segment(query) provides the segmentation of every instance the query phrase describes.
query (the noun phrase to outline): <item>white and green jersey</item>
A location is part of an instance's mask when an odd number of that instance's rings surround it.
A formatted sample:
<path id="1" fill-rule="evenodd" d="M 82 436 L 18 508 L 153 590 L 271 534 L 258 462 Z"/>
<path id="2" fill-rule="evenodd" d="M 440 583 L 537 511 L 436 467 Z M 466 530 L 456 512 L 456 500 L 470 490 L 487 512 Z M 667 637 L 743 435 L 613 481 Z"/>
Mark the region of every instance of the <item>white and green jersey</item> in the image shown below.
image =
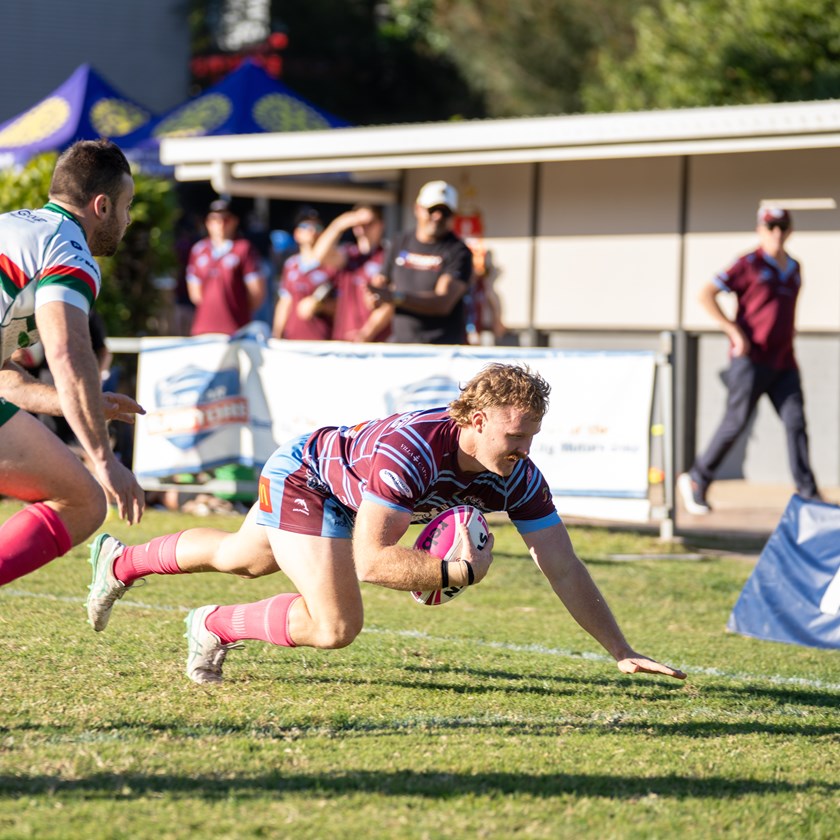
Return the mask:
<path id="1" fill-rule="evenodd" d="M 32 345 L 38 341 L 34 313 L 40 306 L 53 301 L 60 301 L 89 313 L 101 287 L 100 270 L 89 249 L 82 227 L 72 214 L 55 204 L 49 203 L 41 210 L 20 210 L 0 215 L 0 363 L 5 362 L 15 350 Z"/>

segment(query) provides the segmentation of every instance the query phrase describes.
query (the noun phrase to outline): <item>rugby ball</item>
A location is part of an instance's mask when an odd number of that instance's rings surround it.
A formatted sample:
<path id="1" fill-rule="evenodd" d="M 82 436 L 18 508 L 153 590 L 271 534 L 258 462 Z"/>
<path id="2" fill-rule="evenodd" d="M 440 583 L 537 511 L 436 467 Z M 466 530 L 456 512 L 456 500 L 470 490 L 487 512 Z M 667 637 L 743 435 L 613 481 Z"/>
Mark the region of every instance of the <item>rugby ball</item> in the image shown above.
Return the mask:
<path id="1" fill-rule="evenodd" d="M 443 511 L 424 527 L 414 544 L 414 548 L 425 551 L 443 560 L 458 560 L 462 543 L 458 527 L 458 523 L 465 523 L 473 545 L 480 549 L 486 545 L 489 535 L 489 530 L 485 518 L 477 508 L 466 505 L 460 505 Z M 446 603 L 459 595 L 466 587 L 456 586 L 449 586 L 444 589 L 421 591 L 412 591 L 412 596 L 417 603 L 430 606 Z"/>

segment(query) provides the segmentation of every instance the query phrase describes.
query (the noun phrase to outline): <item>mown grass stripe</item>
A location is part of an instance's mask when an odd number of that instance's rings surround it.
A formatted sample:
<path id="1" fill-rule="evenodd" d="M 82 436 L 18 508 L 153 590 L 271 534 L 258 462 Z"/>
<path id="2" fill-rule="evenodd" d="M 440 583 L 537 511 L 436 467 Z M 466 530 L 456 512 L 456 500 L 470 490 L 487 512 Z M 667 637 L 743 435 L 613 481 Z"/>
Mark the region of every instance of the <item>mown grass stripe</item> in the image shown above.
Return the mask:
<path id="1" fill-rule="evenodd" d="M 533 644 L 523 645 L 514 643 L 480 639 L 432 636 L 423 631 L 386 629 L 370 626 L 363 629 L 362 633 L 403 638 L 416 638 L 436 644 L 467 644 L 474 647 L 502 650 L 515 653 L 530 653 L 576 660 L 612 663 L 612 658 L 602 653 L 587 651 L 576 651 Z M 678 666 L 691 675 L 700 675 L 729 680 L 767 682 L 773 684 L 840 692 L 840 684 L 807 678 L 725 671 L 721 669 L 682 663 Z M 38 593 L 6 587 L 0 590 L 0 597 L 18 597 L 80 605 L 84 603 L 83 599 L 46 593 Z M 187 613 L 192 607 L 148 603 L 123 599 L 118 607 L 133 607 L 146 610 Z"/>

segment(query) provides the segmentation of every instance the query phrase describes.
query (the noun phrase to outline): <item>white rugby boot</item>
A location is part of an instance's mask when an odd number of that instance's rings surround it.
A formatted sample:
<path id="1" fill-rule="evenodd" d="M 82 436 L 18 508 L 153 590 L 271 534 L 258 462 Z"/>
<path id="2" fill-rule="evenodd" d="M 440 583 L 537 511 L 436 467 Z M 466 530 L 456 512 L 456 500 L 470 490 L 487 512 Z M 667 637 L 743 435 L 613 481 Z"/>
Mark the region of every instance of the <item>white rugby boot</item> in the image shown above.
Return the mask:
<path id="1" fill-rule="evenodd" d="M 114 562 L 124 551 L 125 545 L 115 538 L 107 534 L 100 534 L 89 547 L 91 549 L 89 561 L 92 567 L 92 580 L 86 602 L 89 623 L 95 631 L 100 632 L 106 629 L 114 603 L 121 598 L 130 587 L 117 579 L 113 573 Z"/>
<path id="2" fill-rule="evenodd" d="M 190 611 L 184 620 L 187 629 L 184 635 L 188 642 L 188 654 L 186 666 L 186 675 L 198 684 L 219 683 L 223 682 L 222 667 L 229 650 L 240 649 L 244 646 L 238 643 L 223 644 L 217 635 L 207 629 L 205 623 L 207 617 L 218 605 L 207 605 Z"/>

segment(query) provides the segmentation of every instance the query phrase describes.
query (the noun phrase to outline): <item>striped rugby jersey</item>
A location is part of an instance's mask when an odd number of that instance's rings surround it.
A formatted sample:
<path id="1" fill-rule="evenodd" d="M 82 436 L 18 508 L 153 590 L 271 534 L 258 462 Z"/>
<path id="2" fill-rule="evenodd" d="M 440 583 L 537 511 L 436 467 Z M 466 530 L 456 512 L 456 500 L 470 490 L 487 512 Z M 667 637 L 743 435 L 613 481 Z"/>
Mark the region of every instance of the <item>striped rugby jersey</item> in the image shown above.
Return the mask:
<path id="1" fill-rule="evenodd" d="M 309 487 L 326 495 L 331 495 L 352 511 L 357 511 L 362 500 L 369 499 L 393 508 L 412 512 L 412 522 L 427 522 L 444 509 L 460 504 L 473 505 L 483 512 L 507 511 L 520 533 L 538 530 L 560 522 L 546 480 L 530 459 L 519 461 L 509 477 L 501 477 L 490 472 L 464 473 L 457 464 L 459 429 L 444 407 L 394 415 L 348 427 L 328 427 L 317 430 L 309 437 L 304 448 L 304 463 L 307 468 Z"/>
<path id="2" fill-rule="evenodd" d="M 19 210 L 0 215 L 0 363 L 5 362 L 16 349 L 30 346 L 39 340 L 34 315 L 37 308 L 52 301 L 61 301 L 88 313 L 100 290 L 101 278 L 99 267 L 90 253 L 82 227 L 72 214 L 55 204 L 49 203 L 41 210 Z"/>

